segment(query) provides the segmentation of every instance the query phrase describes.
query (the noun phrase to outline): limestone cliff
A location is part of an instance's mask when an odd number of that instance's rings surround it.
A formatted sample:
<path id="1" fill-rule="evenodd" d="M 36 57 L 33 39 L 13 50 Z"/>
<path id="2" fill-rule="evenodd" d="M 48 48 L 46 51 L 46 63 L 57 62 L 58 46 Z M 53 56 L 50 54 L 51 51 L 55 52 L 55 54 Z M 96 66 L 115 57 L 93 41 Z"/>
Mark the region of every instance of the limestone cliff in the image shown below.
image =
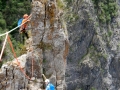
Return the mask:
<path id="1" fill-rule="evenodd" d="M 68 37 L 64 28 L 63 27 L 61 20 L 63 14 L 64 13 L 59 11 L 59 7 L 57 7 L 57 1 L 55 0 L 32 0 L 32 14 L 30 24 L 31 29 L 32 27 L 31 33 L 31 37 L 26 41 L 27 53 L 27 54 L 22 56 L 18 58 L 18 62 L 19 61 L 21 66 L 18 65 L 16 61 L 7 62 L 7 63 L 2 66 L 0 74 L 0 90 L 38 90 L 45 89 L 44 82 L 42 78 L 42 74 L 46 74 L 45 75 L 55 86 L 57 90 L 66 90 L 65 76 L 66 64 L 66 60 L 69 46 Z"/>
<path id="2" fill-rule="evenodd" d="M 119 90 L 120 88 L 120 69 L 119 71 L 120 65 L 120 60 L 119 62 L 120 54 L 120 50 L 119 46 L 120 40 L 120 34 L 119 29 L 120 31 L 119 22 L 119 9 L 117 9 L 117 16 L 112 17 L 112 14 L 110 19 L 107 18 L 103 20 L 111 20 L 109 21 L 111 22 L 101 23 L 100 19 L 101 21 L 102 19 L 98 16 L 102 13 L 103 15 L 103 11 L 105 7 L 107 7 L 107 0 L 104 0 L 103 3 L 97 3 L 97 9 L 95 6 L 93 2 L 94 1 L 98 2 L 102 2 L 103 1 L 92 0 L 75 0 L 70 8 L 71 12 L 73 12 L 75 18 L 77 14 L 77 20 L 72 21 L 72 25 L 71 22 L 68 22 L 69 27 L 68 28 L 69 32 L 70 48 L 69 54 L 68 57 L 68 65 L 66 75 L 66 79 L 68 90 Z M 113 4 L 117 6 L 120 3 L 119 0 L 116 1 L 112 0 L 108 0 L 112 2 L 109 5 Z M 114 12 L 115 8 L 115 6 L 114 5 L 114 9 L 109 12 Z M 104 6 L 104 2 L 105 4 L 106 5 L 104 8 Z M 103 5 L 100 7 L 98 6 Z"/>

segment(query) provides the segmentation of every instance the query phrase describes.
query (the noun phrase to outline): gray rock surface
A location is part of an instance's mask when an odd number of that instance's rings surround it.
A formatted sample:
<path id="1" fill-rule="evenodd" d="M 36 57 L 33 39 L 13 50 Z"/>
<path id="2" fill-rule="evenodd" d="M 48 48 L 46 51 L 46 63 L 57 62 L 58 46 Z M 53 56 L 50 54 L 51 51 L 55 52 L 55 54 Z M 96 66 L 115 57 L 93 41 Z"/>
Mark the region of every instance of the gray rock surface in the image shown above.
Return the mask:
<path id="1" fill-rule="evenodd" d="M 20 67 L 22 67 L 24 71 L 26 60 L 26 55 L 22 55 L 22 56 L 18 58 L 19 63 L 20 61 L 20 65 L 19 67 L 16 60 L 10 61 L 5 64 L 2 65 L 0 73 L 0 90 L 17 90 L 25 88 L 24 89 L 26 88 L 27 89 L 28 80 L 27 80 L 22 72 L 21 73 Z"/>
<path id="2" fill-rule="evenodd" d="M 113 19 L 109 25 L 99 23 L 97 15 L 95 11 L 96 9 L 93 4 L 92 0 L 75 0 L 74 4 L 71 7 L 71 11 L 77 15 L 79 16 L 77 20 L 72 22 L 68 22 L 69 28 L 68 26 L 70 45 L 70 49 L 68 57 L 68 63 L 66 73 L 66 81 L 68 89 L 66 90 L 118 90 L 120 89 L 119 72 L 119 60 L 120 56 L 119 54 L 120 50 L 119 46 L 120 40 L 119 35 L 120 37 L 119 29 L 120 31 L 119 22 L 119 9 L 118 12 L 118 16 Z M 115 3 L 119 5 L 119 0 L 117 0 Z M 111 32 L 111 37 L 110 35 Z"/>
<path id="3" fill-rule="evenodd" d="M 66 62 L 66 58 L 68 53 L 68 49 L 69 45 L 68 38 L 65 34 L 65 30 L 62 27 L 62 22 L 60 22 L 61 17 L 58 15 L 59 11 L 59 10 L 56 5 L 56 1 L 54 0 L 53 1 L 49 0 L 44 2 L 41 2 L 41 0 L 37 0 L 32 3 L 33 9 L 32 7 L 32 12 L 31 25 L 33 29 L 31 30 L 32 36 L 32 43 L 30 47 L 32 47 L 32 52 L 28 52 L 26 67 L 27 67 L 27 70 L 26 70 L 29 75 L 32 75 L 31 71 L 31 62 L 33 57 L 34 59 L 34 66 L 33 64 L 34 69 L 33 76 L 37 78 L 41 78 L 42 73 L 44 73 L 46 77 L 50 79 L 51 82 L 55 85 L 58 90 L 64 90 L 66 89 L 65 78 Z"/>

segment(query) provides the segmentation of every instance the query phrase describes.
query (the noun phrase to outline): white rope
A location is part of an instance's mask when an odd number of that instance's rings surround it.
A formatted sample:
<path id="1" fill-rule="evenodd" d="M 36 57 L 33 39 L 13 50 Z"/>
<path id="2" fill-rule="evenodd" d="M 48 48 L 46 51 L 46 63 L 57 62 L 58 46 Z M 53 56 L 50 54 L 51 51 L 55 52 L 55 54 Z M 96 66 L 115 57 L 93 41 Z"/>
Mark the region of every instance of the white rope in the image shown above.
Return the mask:
<path id="1" fill-rule="evenodd" d="M 1 34 L 0 33 L 0 37 L 10 33 L 18 28 L 27 22 L 27 20 L 31 17 L 32 14 L 31 14 L 26 21 L 26 22 L 25 22 L 22 24 L 16 27 L 5 33 Z"/>
<path id="2" fill-rule="evenodd" d="M 20 25 L 7 32 L 2 34 L 0 34 L 0 36 L 2 36 L 6 35 L 6 34 L 11 32 L 20 27 L 22 25 Z"/>
<path id="3" fill-rule="evenodd" d="M 6 33 L 6 37 L 4 42 L 3 45 L 0 56 L 0 62 L 4 51 L 7 40 L 8 36 L 8 33 Z"/>

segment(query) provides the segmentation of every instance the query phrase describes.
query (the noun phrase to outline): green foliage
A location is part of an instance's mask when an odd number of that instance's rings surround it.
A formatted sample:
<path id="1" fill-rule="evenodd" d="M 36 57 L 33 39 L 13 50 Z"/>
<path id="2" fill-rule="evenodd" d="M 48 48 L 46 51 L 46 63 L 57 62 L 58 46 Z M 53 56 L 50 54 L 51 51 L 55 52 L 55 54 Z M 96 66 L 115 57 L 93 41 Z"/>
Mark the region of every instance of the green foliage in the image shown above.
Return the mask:
<path id="1" fill-rule="evenodd" d="M 111 37 L 113 32 L 110 30 L 108 32 L 108 36 Z"/>
<path id="2" fill-rule="evenodd" d="M 95 90 L 97 89 L 93 87 L 89 90 Z"/>
<path id="3" fill-rule="evenodd" d="M 63 1 L 61 0 L 57 0 L 57 5 L 59 8 L 60 9 L 64 9 L 65 7 L 65 5 Z"/>
<path id="4" fill-rule="evenodd" d="M 22 3 L 17 3 L 17 7 L 23 7 L 25 5 Z"/>
<path id="5" fill-rule="evenodd" d="M 117 12 L 118 8 L 116 1 L 112 0 L 93 0 L 95 8 L 98 14 L 99 21 L 102 23 L 107 23 L 107 24 L 111 22 L 113 18 L 117 16 Z"/>
<path id="6" fill-rule="evenodd" d="M 6 27 L 6 21 L 4 19 L 0 19 L 0 25 L 1 29 L 5 29 Z"/>
<path id="7" fill-rule="evenodd" d="M 68 6 L 71 4 L 72 4 L 73 0 L 64 0 L 66 1 Z"/>
<path id="8" fill-rule="evenodd" d="M 3 17 L 2 12 L 0 12 L 0 19 L 4 18 Z"/>
<path id="9" fill-rule="evenodd" d="M 26 47 L 22 44 L 19 42 L 18 46 L 20 46 L 16 49 L 17 55 L 18 56 L 19 56 L 26 53 Z"/>
<path id="10" fill-rule="evenodd" d="M 71 7 L 74 6 L 72 4 L 76 1 L 72 0 L 64 0 L 64 2 L 66 5 L 65 4 L 65 8 L 64 12 L 65 10 L 64 19 L 65 21 L 73 24 L 73 22 L 77 21 L 78 19 L 79 21 L 79 17 L 78 13 L 72 11 Z"/>
<path id="11" fill-rule="evenodd" d="M 21 43 L 19 42 L 21 41 L 16 41 L 15 39 L 11 37 L 11 40 L 14 48 L 17 56 L 19 56 L 26 53 L 26 47 Z"/>
<path id="12" fill-rule="evenodd" d="M 68 14 L 67 17 L 67 21 L 69 22 L 73 22 L 78 20 L 79 18 L 78 14 L 72 13 L 70 14 Z"/>
<path id="13" fill-rule="evenodd" d="M 7 28 L 6 27 L 6 22 L 4 18 L 3 20 L 3 16 L 1 12 L 0 13 L 0 32 L 4 30 L 3 29 Z"/>
<path id="14" fill-rule="evenodd" d="M 4 19 L 5 19 L 6 23 L 6 28 L 11 29 L 15 26 L 12 24 L 16 23 L 17 26 L 17 22 L 15 21 L 19 21 L 17 20 L 23 16 L 23 14 L 28 13 L 29 14 L 31 9 L 30 0 L 25 1 L 27 0 L 6 0 L 8 1 L 4 0 L 0 0 L 0 9 Z"/>
<path id="15" fill-rule="evenodd" d="M 41 41 L 39 45 L 37 46 L 40 48 L 44 50 L 51 50 L 53 47 L 51 44 L 45 43 Z"/>
<path id="16" fill-rule="evenodd" d="M 94 62 L 98 67 L 100 64 L 99 58 L 100 60 L 100 58 L 104 58 L 106 60 L 108 56 L 107 54 L 102 52 L 98 52 L 97 48 L 92 45 L 91 45 L 88 51 L 88 54 L 92 61 L 94 61 Z"/>
<path id="17" fill-rule="evenodd" d="M 101 22 L 105 23 L 106 21 L 106 19 L 104 15 L 99 15 L 98 17 Z"/>

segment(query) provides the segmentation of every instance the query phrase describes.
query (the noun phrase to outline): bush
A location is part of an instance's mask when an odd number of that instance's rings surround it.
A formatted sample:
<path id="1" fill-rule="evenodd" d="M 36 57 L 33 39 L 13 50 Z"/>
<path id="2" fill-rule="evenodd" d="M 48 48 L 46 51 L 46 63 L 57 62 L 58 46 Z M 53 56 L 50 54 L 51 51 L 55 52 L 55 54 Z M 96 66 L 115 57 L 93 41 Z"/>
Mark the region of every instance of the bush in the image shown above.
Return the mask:
<path id="1" fill-rule="evenodd" d="M 4 19 L 0 19 L 0 27 L 3 29 L 7 28 L 6 27 L 6 21 Z"/>
<path id="2" fill-rule="evenodd" d="M 69 5 L 74 1 L 72 0 L 64 0 L 69 3 L 67 4 Z"/>
<path id="3" fill-rule="evenodd" d="M 110 23 L 112 19 L 117 16 L 117 12 L 118 8 L 117 3 L 113 0 L 103 0 L 105 1 L 97 0 L 93 0 L 95 8 L 96 6 L 97 8 L 96 7 L 97 10 L 95 11 L 99 11 L 96 13 L 98 13 L 98 17 L 100 22 L 103 23 L 107 23 L 108 25 L 109 21 Z"/>
<path id="4" fill-rule="evenodd" d="M 25 5 L 22 3 L 17 3 L 17 7 L 23 7 Z"/>

